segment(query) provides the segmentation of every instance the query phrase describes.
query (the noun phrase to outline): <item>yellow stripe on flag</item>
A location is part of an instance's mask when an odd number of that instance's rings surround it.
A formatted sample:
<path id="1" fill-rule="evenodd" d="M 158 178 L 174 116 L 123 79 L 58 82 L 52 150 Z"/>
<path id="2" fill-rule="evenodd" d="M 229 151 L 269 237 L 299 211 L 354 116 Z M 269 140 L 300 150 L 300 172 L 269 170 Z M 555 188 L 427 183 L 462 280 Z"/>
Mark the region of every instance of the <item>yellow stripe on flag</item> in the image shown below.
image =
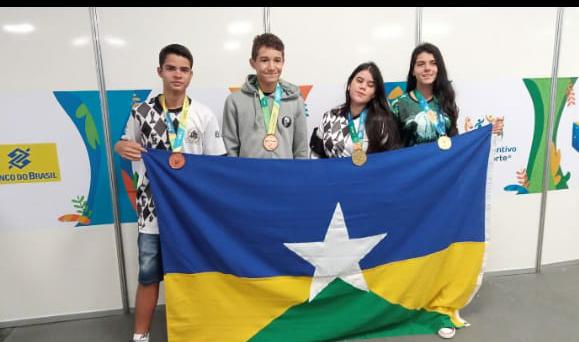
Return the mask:
<path id="1" fill-rule="evenodd" d="M 447 249 L 421 257 L 394 262 L 363 271 L 369 289 L 393 304 L 398 304 L 409 309 L 424 309 L 450 315 L 453 323 L 457 326 L 463 326 L 462 320 L 458 317 L 457 310 L 465 306 L 476 288 L 481 270 L 484 253 L 485 243 L 481 242 L 463 242 L 450 245 Z"/>
<path id="2" fill-rule="evenodd" d="M 282 276 L 266 278 L 240 278 L 235 276 L 213 272 L 193 274 L 170 273 L 165 275 L 166 299 L 166 306 L 169 342 L 184 342 L 199 341 L 222 342 L 246 341 L 292 306 L 308 301 L 311 282 L 311 277 L 294 277 Z"/>

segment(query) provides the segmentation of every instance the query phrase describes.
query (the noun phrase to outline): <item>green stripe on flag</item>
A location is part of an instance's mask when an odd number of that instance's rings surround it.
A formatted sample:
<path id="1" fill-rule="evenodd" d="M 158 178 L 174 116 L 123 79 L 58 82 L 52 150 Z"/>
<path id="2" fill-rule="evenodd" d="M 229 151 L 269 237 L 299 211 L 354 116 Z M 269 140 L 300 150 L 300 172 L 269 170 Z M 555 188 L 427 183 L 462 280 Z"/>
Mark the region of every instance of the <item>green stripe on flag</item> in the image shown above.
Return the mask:
<path id="1" fill-rule="evenodd" d="M 250 339 L 251 342 L 280 341 L 334 341 L 342 339 L 363 339 L 390 336 L 427 334 L 434 334 L 442 327 L 449 327 L 453 326 L 448 316 L 423 310 L 410 310 L 396 304 L 392 304 L 373 293 L 362 291 L 346 283 L 340 279 L 336 279 L 327 287 L 311 302 L 306 302 L 288 309 L 285 313 L 270 323 Z"/>

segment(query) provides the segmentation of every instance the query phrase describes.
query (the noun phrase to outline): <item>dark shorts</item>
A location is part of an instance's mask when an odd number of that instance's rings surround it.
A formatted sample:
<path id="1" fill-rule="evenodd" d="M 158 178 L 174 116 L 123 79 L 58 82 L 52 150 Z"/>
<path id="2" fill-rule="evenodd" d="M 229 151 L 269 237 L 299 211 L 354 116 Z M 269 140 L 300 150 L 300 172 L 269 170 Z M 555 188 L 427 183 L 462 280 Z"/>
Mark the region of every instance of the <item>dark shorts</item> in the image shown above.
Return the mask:
<path id="1" fill-rule="evenodd" d="M 163 271 L 160 242 L 160 236 L 157 234 L 151 234 L 139 233 L 138 236 L 139 262 L 139 269 L 138 280 L 140 284 L 147 285 L 158 283 L 163 280 Z"/>

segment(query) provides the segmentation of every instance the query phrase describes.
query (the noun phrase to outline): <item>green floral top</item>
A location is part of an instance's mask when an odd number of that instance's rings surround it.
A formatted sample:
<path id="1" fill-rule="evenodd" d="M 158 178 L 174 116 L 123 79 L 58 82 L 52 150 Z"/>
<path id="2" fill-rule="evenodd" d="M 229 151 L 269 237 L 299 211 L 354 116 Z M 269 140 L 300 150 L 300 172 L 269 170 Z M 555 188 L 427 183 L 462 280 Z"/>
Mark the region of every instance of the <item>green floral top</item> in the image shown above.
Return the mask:
<path id="1" fill-rule="evenodd" d="M 412 146 L 418 144 L 432 142 L 436 140 L 439 135 L 436 129 L 436 122 L 437 118 L 429 118 L 428 114 L 424 112 L 418 101 L 411 97 L 407 92 L 402 95 L 391 102 L 391 107 L 395 117 L 399 123 L 401 130 L 401 135 L 404 147 Z M 440 108 L 438 103 L 433 97 L 428 103 L 431 109 L 440 112 Z M 451 121 L 449 117 L 443 113 L 445 123 L 446 133 L 448 136 L 451 128 Z"/>

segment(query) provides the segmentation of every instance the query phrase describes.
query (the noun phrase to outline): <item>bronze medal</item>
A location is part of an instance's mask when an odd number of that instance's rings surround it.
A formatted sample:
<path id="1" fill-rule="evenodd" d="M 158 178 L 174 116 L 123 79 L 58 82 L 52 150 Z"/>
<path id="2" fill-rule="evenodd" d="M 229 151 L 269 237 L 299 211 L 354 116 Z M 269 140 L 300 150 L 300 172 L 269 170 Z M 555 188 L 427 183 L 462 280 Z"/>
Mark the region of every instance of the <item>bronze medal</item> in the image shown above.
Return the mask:
<path id="1" fill-rule="evenodd" d="M 263 144 L 264 148 L 268 151 L 274 151 L 278 146 L 278 141 L 277 137 L 273 134 L 268 134 L 264 137 Z"/>
<path id="2" fill-rule="evenodd" d="M 178 169 L 182 168 L 185 164 L 185 158 L 183 154 L 179 152 L 176 152 L 172 153 L 169 159 L 169 163 L 170 167 L 174 169 Z"/>
<path id="3" fill-rule="evenodd" d="M 365 152 L 363 150 L 360 144 L 354 144 L 354 149 L 352 155 L 352 160 L 353 164 L 357 166 L 361 166 L 365 164 L 367 160 L 367 156 Z"/>
<path id="4" fill-rule="evenodd" d="M 452 144 L 452 142 L 450 138 L 448 136 L 444 135 L 442 136 L 440 136 L 437 141 L 439 148 L 443 150 L 447 150 L 451 148 Z"/>

